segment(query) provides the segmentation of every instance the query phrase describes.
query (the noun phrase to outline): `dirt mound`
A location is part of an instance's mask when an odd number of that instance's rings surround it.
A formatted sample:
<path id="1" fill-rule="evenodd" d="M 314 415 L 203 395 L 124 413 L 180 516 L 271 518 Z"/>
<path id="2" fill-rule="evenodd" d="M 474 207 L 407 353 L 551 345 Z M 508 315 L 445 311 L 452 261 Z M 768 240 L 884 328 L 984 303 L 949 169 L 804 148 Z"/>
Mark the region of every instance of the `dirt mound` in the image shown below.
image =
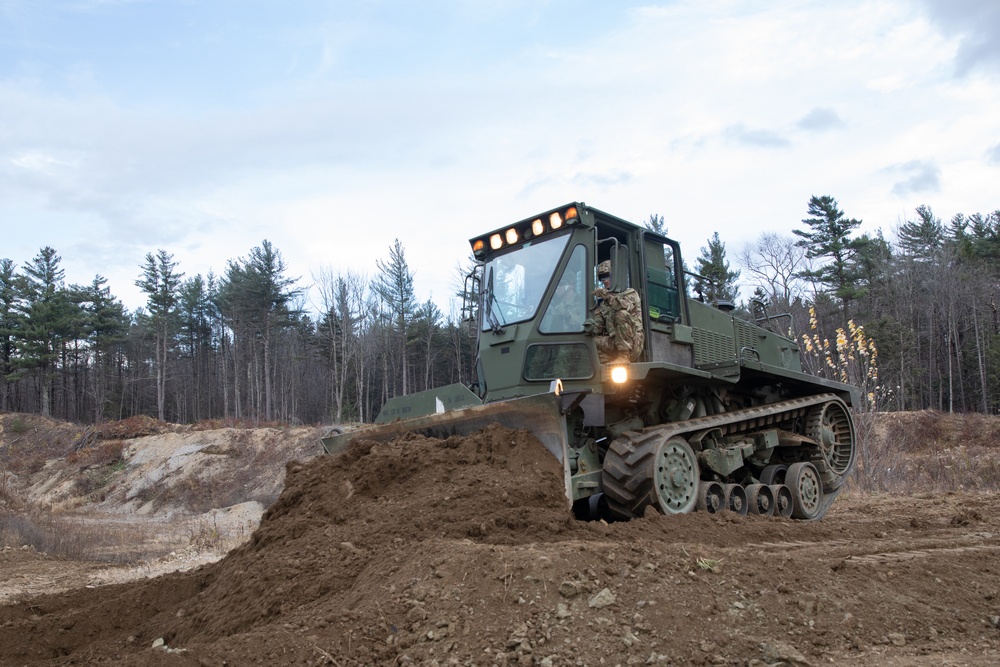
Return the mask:
<path id="1" fill-rule="evenodd" d="M 380 587 L 384 579 L 372 562 L 399 562 L 424 541 L 473 541 L 494 546 L 549 540 L 575 527 L 563 496 L 561 467 L 530 434 L 492 427 L 474 437 L 440 440 L 411 436 L 388 443 L 356 442 L 344 455 L 288 464 L 285 491 L 268 511 L 250 541 L 221 562 L 190 575 L 176 575 L 137 586 L 136 595 L 150 602 L 150 610 L 170 609 L 172 614 L 152 616 L 123 601 L 116 587 L 71 595 L 75 600 L 64 609 L 99 607 L 98 617 L 109 617 L 111 627 L 130 621 L 136 634 L 164 636 L 169 645 L 211 641 L 240 635 L 322 600 L 336 600 L 337 612 L 351 607 L 340 598 L 357 590 L 362 579 L 374 577 L 371 586 Z M 62 655 L 77 651 L 64 630 L 51 651 Z M 184 601 L 177 593 L 192 587 L 201 594 Z M 142 633 L 140 619 L 146 619 L 152 628 Z M 84 625 L 88 634 L 99 634 L 90 622 Z"/>
<path id="2" fill-rule="evenodd" d="M 529 434 L 492 427 L 473 438 L 453 437 L 442 441 L 415 435 L 388 443 L 360 442 L 339 457 L 324 457 L 288 467 L 285 492 L 267 512 L 252 539 L 221 562 L 203 596 L 185 611 L 184 618 L 167 633 L 169 641 L 211 640 L 248 631 L 290 609 L 304 607 L 323 597 L 347 595 L 374 560 L 394 552 L 412 552 L 414 546 L 431 539 L 459 540 L 472 539 L 494 545 L 548 540 L 574 525 L 563 501 L 561 467 Z"/>
<path id="3" fill-rule="evenodd" d="M 567 665 L 692 664 L 920 664 L 924 655 L 961 664 L 994 664 L 998 657 L 1000 518 L 995 518 L 995 497 L 958 494 L 917 498 L 840 498 L 824 521 L 815 523 L 723 515 L 651 516 L 625 524 L 580 523 L 573 520 L 563 498 L 561 466 L 528 433 L 492 427 L 472 436 L 438 440 L 412 436 L 387 443 L 355 442 L 344 454 L 288 464 L 285 489 L 249 541 L 218 563 L 148 581 L 38 597 L 0 609 L 0 664 L 268 665 L 471 664 Z"/>

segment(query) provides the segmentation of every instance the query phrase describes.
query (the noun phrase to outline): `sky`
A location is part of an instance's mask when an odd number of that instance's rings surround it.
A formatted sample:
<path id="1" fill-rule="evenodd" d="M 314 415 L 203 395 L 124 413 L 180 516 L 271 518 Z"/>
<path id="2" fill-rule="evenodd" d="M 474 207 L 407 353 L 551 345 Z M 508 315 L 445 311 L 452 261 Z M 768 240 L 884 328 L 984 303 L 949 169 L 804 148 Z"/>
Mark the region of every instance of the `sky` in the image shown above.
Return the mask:
<path id="1" fill-rule="evenodd" d="M 404 248 L 418 300 L 433 299 L 446 314 L 458 312 L 452 297 L 473 236 L 574 200 L 637 223 L 659 213 L 691 265 L 717 231 L 733 264 L 740 248 L 768 232 L 787 234 L 803 225 L 810 196 L 832 195 L 849 217 L 863 219 L 862 232 L 887 234 L 925 204 L 940 217 L 1000 210 L 1000 0 L 682 0 L 646 3 L 601 0 L 0 0 L 0 254 L 23 266 L 46 245 L 58 250 L 68 283 L 87 284 L 99 273 L 130 310 L 145 304 L 136 282 L 146 254 L 164 248 L 187 276 L 224 273 L 227 261 L 245 257 L 266 238 L 284 255 L 288 275 L 314 287 L 322 271 L 372 278 L 397 238 Z"/>

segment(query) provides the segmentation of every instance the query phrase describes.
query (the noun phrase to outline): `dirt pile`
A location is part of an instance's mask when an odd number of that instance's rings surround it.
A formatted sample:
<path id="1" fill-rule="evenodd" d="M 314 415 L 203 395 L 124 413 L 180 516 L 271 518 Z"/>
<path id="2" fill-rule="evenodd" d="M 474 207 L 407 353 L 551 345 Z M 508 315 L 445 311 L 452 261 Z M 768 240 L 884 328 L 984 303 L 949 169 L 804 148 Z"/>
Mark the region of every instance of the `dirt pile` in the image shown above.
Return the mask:
<path id="1" fill-rule="evenodd" d="M 248 542 L 218 563 L 148 581 L 38 597 L 0 609 L 0 664 L 324 665 L 415 664 L 621 665 L 638 664 L 923 664 L 995 664 L 1000 644 L 1000 536 L 994 496 L 958 494 L 915 498 L 839 498 L 825 521 L 812 524 L 771 518 L 697 514 L 612 524 L 574 522 L 563 499 L 560 467 L 528 433 L 492 427 L 472 436 L 437 440 L 414 436 L 387 443 L 356 442 L 345 454 L 289 464 L 285 489 Z"/>

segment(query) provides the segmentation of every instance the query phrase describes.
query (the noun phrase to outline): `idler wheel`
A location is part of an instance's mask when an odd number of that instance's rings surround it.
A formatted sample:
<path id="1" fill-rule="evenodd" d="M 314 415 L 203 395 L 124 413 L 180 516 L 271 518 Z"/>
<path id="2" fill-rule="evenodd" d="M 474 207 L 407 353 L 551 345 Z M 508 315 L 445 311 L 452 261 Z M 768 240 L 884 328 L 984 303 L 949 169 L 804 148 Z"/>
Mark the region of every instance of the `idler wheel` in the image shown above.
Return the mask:
<path id="1" fill-rule="evenodd" d="M 633 518 L 641 515 L 649 505 L 665 515 L 692 512 L 697 504 L 700 473 L 696 455 L 688 443 L 678 436 L 667 438 L 657 433 L 629 433 L 612 441 L 604 460 L 602 470 L 602 485 L 608 510 L 617 518 Z"/>

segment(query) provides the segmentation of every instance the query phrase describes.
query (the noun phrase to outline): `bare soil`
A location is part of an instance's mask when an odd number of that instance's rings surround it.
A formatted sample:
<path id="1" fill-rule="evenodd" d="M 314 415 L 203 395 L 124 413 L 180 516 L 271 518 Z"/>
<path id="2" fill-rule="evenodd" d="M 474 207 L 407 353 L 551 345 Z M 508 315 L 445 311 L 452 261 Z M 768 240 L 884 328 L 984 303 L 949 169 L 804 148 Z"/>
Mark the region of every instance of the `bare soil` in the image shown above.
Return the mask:
<path id="1" fill-rule="evenodd" d="M 889 495 L 843 493 L 824 520 L 810 523 L 764 517 L 694 514 L 667 518 L 654 513 L 628 523 L 577 522 L 564 505 L 559 465 L 527 432 L 491 427 L 473 436 L 438 440 L 412 436 L 387 443 L 356 442 L 340 456 L 307 458 L 288 464 L 283 491 L 248 538 L 220 560 L 180 572 L 111 585 L 98 576 L 108 565 L 64 560 L 19 547 L 0 550 L 0 582 L 11 594 L 0 610 L 0 665 L 120 664 L 133 665 L 301 665 L 486 664 L 549 665 L 709 664 L 718 665 L 993 665 L 1000 662 L 1000 530 L 995 493 L 974 489 Z M 996 456 L 996 438 L 976 444 Z"/>

